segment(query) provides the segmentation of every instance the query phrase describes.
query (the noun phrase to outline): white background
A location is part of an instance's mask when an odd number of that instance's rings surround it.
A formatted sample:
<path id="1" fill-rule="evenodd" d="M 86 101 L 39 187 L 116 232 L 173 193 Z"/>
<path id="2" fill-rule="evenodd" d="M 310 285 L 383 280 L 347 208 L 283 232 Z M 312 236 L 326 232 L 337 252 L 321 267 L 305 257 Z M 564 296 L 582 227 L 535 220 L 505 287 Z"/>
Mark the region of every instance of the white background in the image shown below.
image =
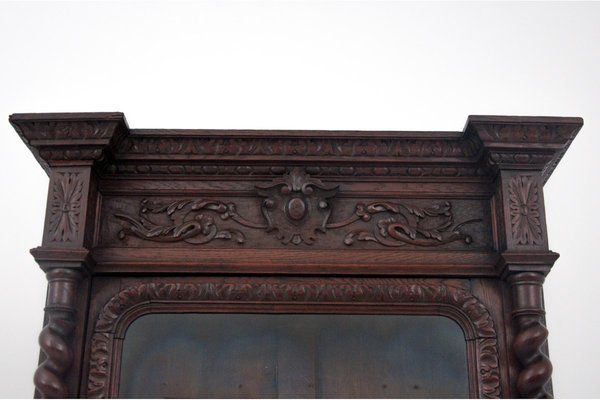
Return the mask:
<path id="1" fill-rule="evenodd" d="M 46 283 L 27 250 L 40 245 L 48 179 L 6 120 L 10 112 L 124 111 L 132 128 L 263 128 L 385 130 L 462 130 L 468 114 L 583 116 L 586 124 L 545 187 L 551 249 L 562 253 L 545 286 L 551 357 L 555 366 L 554 383 L 556 397 L 600 397 L 598 374 L 600 323 L 593 309 L 600 301 L 598 253 L 600 98 L 600 3 L 431 3 L 298 1 L 294 2 L 214 2 L 186 3 L 28 3 L 0 3 L 0 170 L 2 194 L 0 200 L 1 289 L 0 294 L 0 397 L 32 397 L 32 376 L 38 359 L 37 335 L 41 327 Z"/>

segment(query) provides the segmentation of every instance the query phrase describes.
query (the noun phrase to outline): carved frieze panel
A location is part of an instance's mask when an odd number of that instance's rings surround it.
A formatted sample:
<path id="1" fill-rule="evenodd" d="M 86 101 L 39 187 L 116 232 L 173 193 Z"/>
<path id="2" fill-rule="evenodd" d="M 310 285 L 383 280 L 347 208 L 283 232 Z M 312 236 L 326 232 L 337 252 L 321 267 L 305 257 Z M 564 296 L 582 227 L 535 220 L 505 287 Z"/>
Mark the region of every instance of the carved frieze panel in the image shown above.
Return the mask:
<path id="1" fill-rule="evenodd" d="M 384 248 L 411 247 L 436 247 L 485 249 L 491 246 L 490 232 L 483 222 L 489 220 L 489 204 L 479 200 L 416 200 L 388 199 L 374 200 L 337 198 L 338 188 L 324 183 L 297 168 L 290 173 L 274 179 L 271 183 L 254 186 L 252 196 L 232 198 L 197 197 L 167 199 L 163 198 L 104 198 L 104 213 L 109 216 L 101 231 L 102 244 L 141 246 L 146 242 L 169 243 L 173 245 L 244 246 L 248 243 L 251 247 L 306 246 L 325 248 L 335 247 L 342 248 L 379 245 Z"/>
<path id="2" fill-rule="evenodd" d="M 403 306 L 413 310 L 417 303 L 420 307 L 420 314 L 436 314 L 451 317 L 463 328 L 467 342 L 471 347 L 474 366 L 473 372 L 476 382 L 474 395 L 483 398 L 497 398 L 501 396 L 498 344 L 495 324 L 485 305 L 471 293 L 466 281 L 433 279 L 329 279 L 325 281 L 266 279 L 231 279 L 227 280 L 206 278 L 200 281 L 152 283 L 143 283 L 128 287 L 115 294 L 98 313 L 94 327 L 89 358 L 90 362 L 87 383 L 87 398 L 102 398 L 115 396 L 117 392 L 113 372 L 119 356 L 114 345 L 132 321 L 144 313 L 177 310 L 191 312 L 201 312 L 207 303 L 213 311 L 221 303 L 227 303 L 228 311 L 234 304 L 242 312 L 245 303 L 252 304 L 256 313 L 256 306 L 262 304 L 269 309 L 280 306 L 308 306 L 315 311 L 330 304 L 365 305 L 372 307 L 383 305 L 396 307 L 395 312 L 402 313 Z"/>

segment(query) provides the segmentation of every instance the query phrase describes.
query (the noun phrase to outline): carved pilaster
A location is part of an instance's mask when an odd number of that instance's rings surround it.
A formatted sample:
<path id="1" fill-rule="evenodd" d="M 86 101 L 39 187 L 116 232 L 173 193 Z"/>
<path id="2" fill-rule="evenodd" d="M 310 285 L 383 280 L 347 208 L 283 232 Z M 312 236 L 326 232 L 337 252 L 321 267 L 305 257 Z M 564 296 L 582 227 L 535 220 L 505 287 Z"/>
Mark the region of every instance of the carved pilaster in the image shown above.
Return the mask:
<path id="1" fill-rule="evenodd" d="M 519 367 L 515 381 L 518 394 L 525 398 L 551 398 L 550 382 L 552 371 L 552 366 L 548 357 L 546 345 L 548 332 L 545 326 L 542 286 L 546 275 L 559 255 L 548 250 L 548 246 L 542 189 L 543 179 L 541 170 L 501 170 L 499 175 L 498 192 L 496 196 L 499 246 L 502 256 L 498 265 L 500 274 L 510 284 L 512 305 L 511 315 L 514 323 L 514 338 L 511 345 L 515 359 L 515 365 Z"/>
<path id="2" fill-rule="evenodd" d="M 96 201 L 90 166 L 51 169 L 46 216 L 42 246 L 31 251 L 40 266 L 46 273 L 48 284 L 46 305 L 45 309 L 47 322 L 38 338 L 43 360 L 34 374 L 34 381 L 38 396 L 45 398 L 59 398 L 76 397 L 79 378 L 80 356 L 83 347 L 81 335 L 85 318 L 83 307 L 87 306 L 76 299 L 87 298 L 87 285 L 80 285 L 90 264 L 86 247 L 90 243 L 92 218 L 87 218 L 93 213 Z"/>
<path id="3" fill-rule="evenodd" d="M 73 397 L 76 393 L 70 393 L 68 386 L 65 381 L 65 375 L 73 363 L 73 355 L 72 344 L 76 321 L 75 316 L 76 312 L 75 301 L 79 283 L 82 277 L 81 271 L 73 268 L 51 268 L 46 273 L 48 284 L 48 291 L 45 310 L 47 314 L 47 323 L 44 327 L 39 337 L 39 343 L 42 351 L 46 358 L 38 367 L 34 376 L 35 386 L 42 398 L 62 398 Z"/>
<path id="4" fill-rule="evenodd" d="M 92 266 L 88 251 L 92 246 L 92 239 L 96 221 L 97 189 L 97 170 L 104 164 L 113 160 L 113 150 L 129 132 L 124 116 L 118 113 L 107 113 L 13 114 L 8 119 L 25 143 L 48 174 L 50 179 L 42 246 L 32 250 L 35 259 L 46 273 L 48 281 L 48 294 L 46 306 L 46 325 L 39 336 L 43 360 L 35 374 L 36 394 L 43 397 L 77 397 L 85 326 L 85 311 L 89 288 L 86 270 Z"/>
<path id="5" fill-rule="evenodd" d="M 508 279 L 512 289 L 513 305 L 512 315 L 518 330 L 513 343 L 513 350 L 522 367 L 517 378 L 517 388 L 521 396 L 528 398 L 552 398 L 551 394 L 545 387 L 550 380 L 552 369 L 552 365 L 549 359 L 543 352 L 543 348 L 548 336 L 548 331 L 544 324 L 544 315 L 542 287 L 545 278 L 542 274 L 534 272 L 523 272 L 510 275 Z"/>

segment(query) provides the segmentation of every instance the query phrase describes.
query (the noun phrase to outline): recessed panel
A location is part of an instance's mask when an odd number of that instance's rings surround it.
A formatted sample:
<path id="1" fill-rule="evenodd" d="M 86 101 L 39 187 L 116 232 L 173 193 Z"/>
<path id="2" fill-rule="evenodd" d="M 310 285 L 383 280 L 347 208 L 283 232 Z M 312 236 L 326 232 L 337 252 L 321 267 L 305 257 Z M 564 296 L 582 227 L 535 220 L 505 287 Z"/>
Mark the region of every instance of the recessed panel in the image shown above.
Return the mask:
<path id="1" fill-rule="evenodd" d="M 459 326 L 450 319 L 438 316 L 304 314 L 150 314 L 137 319 L 127 331 L 123 346 L 119 396 L 126 398 L 404 398 L 463 398 L 469 396 L 465 337 Z"/>

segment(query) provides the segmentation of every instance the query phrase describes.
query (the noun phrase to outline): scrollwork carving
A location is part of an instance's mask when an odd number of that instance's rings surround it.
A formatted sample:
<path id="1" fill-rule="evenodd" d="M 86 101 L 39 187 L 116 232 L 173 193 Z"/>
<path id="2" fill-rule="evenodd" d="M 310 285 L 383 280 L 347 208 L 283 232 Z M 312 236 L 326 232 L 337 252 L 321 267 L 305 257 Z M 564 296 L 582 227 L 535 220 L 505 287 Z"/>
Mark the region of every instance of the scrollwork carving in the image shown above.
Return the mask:
<path id="1" fill-rule="evenodd" d="M 238 216 L 233 203 L 226 204 L 220 201 L 210 200 L 185 200 L 172 202 L 167 204 L 155 203 L 145 199 L 141 202 L 138 220 L 122 214 L 116 214 L 115 217 L 128 222 L 129 226 L 119 231 L 119 236 L 122 240 L 128 235 L 133 235 L 145 240 L 160 242 L 169 242 L 184 241 L 191 244 L 204 244 L 216 239 L 233 240 L 239 244 L 244 243 L 245 237 L 242 232 L 235 230 L 219 230 L 213 217 L 205 212 L 212 211 L 220 216 L 224 220 L 231 218 L 237 221 L 242 221 Z M 161 224 L 153 221 L 149 215 L 163 215 L 171 222 Z"/>
<path id="2" fill-rule="evenodd" d="M 471 219 L 458 224 L 454 223 L 451 203 L 447 201 L 428 207 L 419 207 L 406 204 L 379 201 L 357 204 L 353 215 L 339 222 L 329 222 L 333 208 L 331 200 L 337 193 L 338 188 L 329 186 L 296 168 L 291 173 L 275 179 L 268 185 L 256 186 L 256 193 L 265 198 L 260 209 L 266 222 L 249 221 L 238 214 L 234 203 L 225 203 L 219 200 L 190 199 L 164 203 L 156 203 L 145 199 L 141 202 L 137 219 L 121 214 L 114 215 L 129 225 L 118 233 L 121 240 L 130 234 L 141 239 L 162 242 L 184 241 L 193 244 L 206 244 L 214 239 L 233 240 L 240 244 L 244 243 L 245 237 L 241 231 L 232 229 L 220 230 L 211 213 L 223 220 L 230 219 L 247 228 L 276 232 L 276 237 L 284 244 L 313 244 L 317 239 L 317 232 L 325 233 L 330 230 L 343 228 L 357 222 L 368 223 L 370 227 L 354 229 L 345 234 L 344 243 L 349 246 L 358 241 L 368 241 L 391 247 L 410 245 L 425 247 L 439 246 L 456 241 L 462 241 L 466 244 L 472 243 L 472 237 L 461 230 L 467 224 L 480 221 L 479 219 Z M 382 215 L 378 220 L 373 219 L 374 215 Z M 159 223 L 155 217 L 163 217 Z"/>
<path id="3" fill-rule="evenodd" d="M 323 283 L 276 280 L 233 280 L 229 282 L 215 279 L 199 283 L 144 283 L 124 289 L 111 298 L 101 310 L 96 321 L 90 358 L 90 373 L 87 390 L 88 397 L 107 397 L 111 364 L 116 354 L 112 354 L 112 336 L 123 322 L 123 317 L 134 310 L 139 310 L 139 304 L 153 305 L 175 303 L 197 304 L 200 311 L 204 302 L 214 305 L 220 302 L 244 304 L 245 302 L 269 304 L 309 304 L 351 303 L 408 305 L 421 304 L 439 305 L 455 310 L 464 317 L 476 345 L 477 378 L 480 398 L 496 398 L 501 395 L 496 332 L 494 323 L 488 310 L 469 290 L 464 281 L 433 279 L 331 279 Z"/>
<path id="4" fill-rule="evenodd" d="M 472 237 L 462 232 L 461 228 L 468 223 L 479 222 L 479 219 L 470 220 L 454 225 L 450 201 L 428 208 L 415 207 L 404 204 L 385 202 L 374 202 L 367 205 L 358 204 L 356 208 L 355 217 L 338 225 L 354 222 L 356 220 L 370 221 L 374 214 L 385 213 L 389 217 L 380 219 L 376 223 L 374 229 L 370 230 L 357 229 L 350 232 L 346 235 L 344 241 L 345 245 L 351 245 L 356 241 L 372 241 L 386 246 L 397 247 L 409 244 L 417 246 L 437 246 L 460 240 L 469 245 L 472 241 Z"/>

